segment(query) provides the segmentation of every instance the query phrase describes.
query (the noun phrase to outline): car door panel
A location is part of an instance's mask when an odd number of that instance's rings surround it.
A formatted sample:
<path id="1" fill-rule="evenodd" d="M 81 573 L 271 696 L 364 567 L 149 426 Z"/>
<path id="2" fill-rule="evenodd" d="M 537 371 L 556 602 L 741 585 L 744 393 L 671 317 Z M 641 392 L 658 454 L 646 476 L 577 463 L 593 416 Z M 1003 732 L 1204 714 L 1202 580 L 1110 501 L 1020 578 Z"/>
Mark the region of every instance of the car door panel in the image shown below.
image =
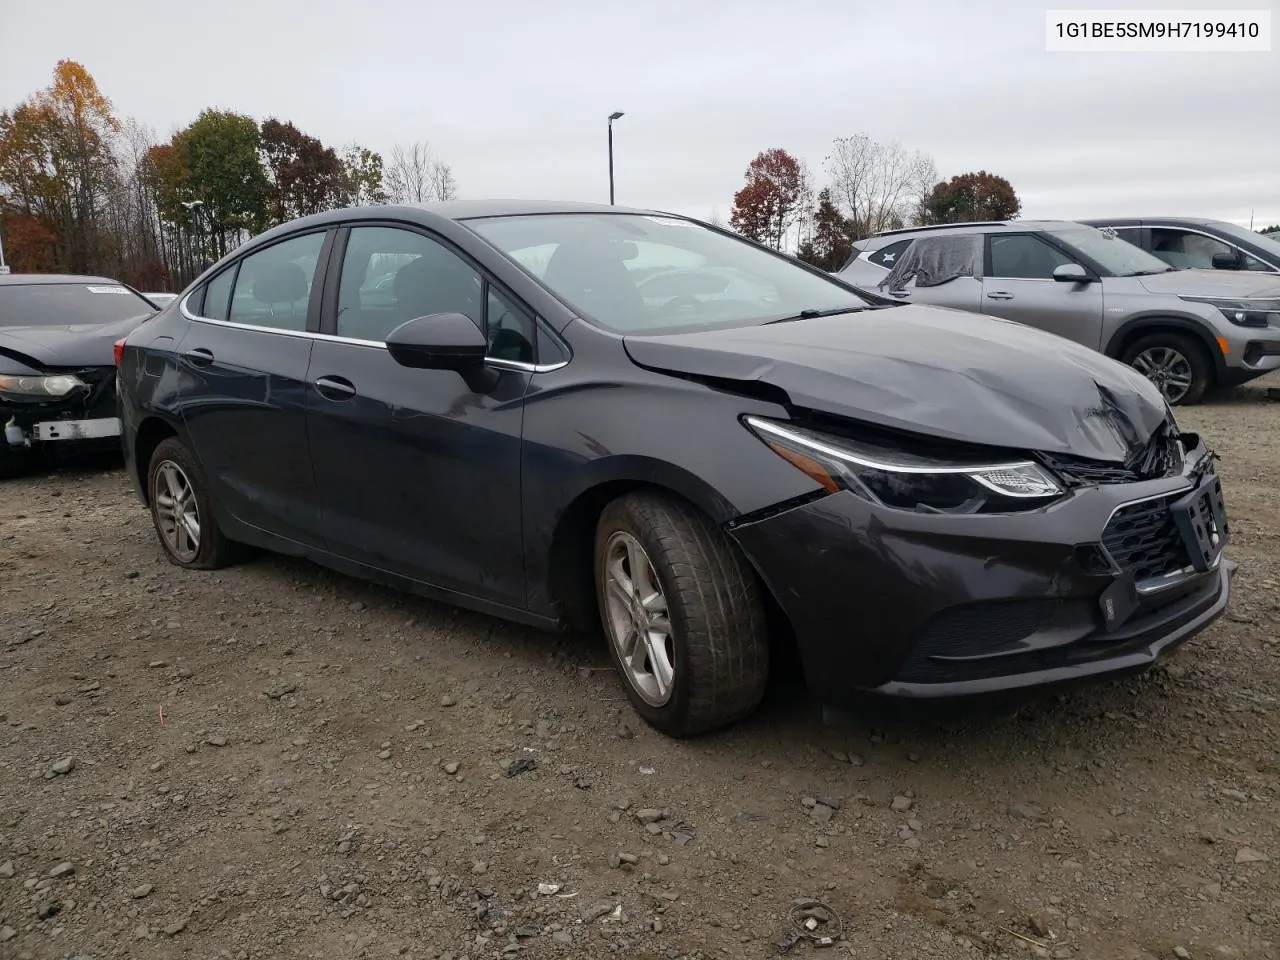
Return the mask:
<path id="1" fill-rule="evenodd" d="M 1101 281 L 1086 283 L 1059 282 L 1052 279 L 1053 270 L 1059 265 L 1075 262 L 1061 250 L 1030 234 L 1002 234 L 987 236 L 986 276 L 981 281 L 983 314 L 1015 321 L 1064 337 L 1095 349 L 1101 349 L 1103 307 L 1103 285 Z"/>
<path id="2" fill-rule="evenodd" d="M 456 371 L 403 368 L 381 347 L 320 339 L 311 356 L 309 429 L 320 508 L 328 549 L 353 560 L 432 584 L 493 600 L 512 602 L 524 600 L 524 569 L 521 549 L 520 462 L 523 401 L 529 373 L 502 371 L 491 391 L 475 392 Z"/>
<path id="3" fill-rule="evenodd" d="M 180 413 L 193 450 L 206 470 L 217 501 L 232 520 L 286 539 L 313 546 L 321 545 L 306 419 L 306 380 L 314 341 L 305 329 L 313 283 L 302 268 L 277 271 L 263 267 L 264 280 L 253 278 L 251 270 L 243 270 L 235 281 L 237 291 L 243 284 L 263 297 L 300 295 L 294 300 L 269 303 L 246 291 L 240 300 L 254 299 L 256 319 L 279 325 L 275 328 L 234 323 L 220 317 L 193 316 L 175 352 L 184 384 Z M 290 249 L 287 241 L 251 255 L 245 261 L 282 256 L 299 251 L 314 271 L 321 258 L 325 234 L 310 234 Z M 292 289 L 280 288 L 280 277 L 287 272 Z M 210 287 L 223 290 L 218 277 Z M 300 272 L 305 286 L 296 286 Z M 221 305 L 209 311 L 226 313 Z"/>
<path id="4" fill-rule="evenodd" d="M 498 300 L 473 266 L 439 239 L 396 226 L 353 225 L 337 244 L 323 312 L 324 335 L 315 342 L 308 374 L 308 426 L 319 507 L 328 550 L 344 558 L 439 587 L 490 601 L 524 606 L 525 590 L 521 497 L 521 444 L 524 397 L 533 369 L 533 343 L 521 354 L 521 338 L 510 323 L 511 312 L 493 307 Z M 477 375 L 400 366 L 381 343 L 389 332 L 411 318 L 447 312 L 464 313 L 485 329 L 492 313 L 491 355 L 505 357 Z"/>

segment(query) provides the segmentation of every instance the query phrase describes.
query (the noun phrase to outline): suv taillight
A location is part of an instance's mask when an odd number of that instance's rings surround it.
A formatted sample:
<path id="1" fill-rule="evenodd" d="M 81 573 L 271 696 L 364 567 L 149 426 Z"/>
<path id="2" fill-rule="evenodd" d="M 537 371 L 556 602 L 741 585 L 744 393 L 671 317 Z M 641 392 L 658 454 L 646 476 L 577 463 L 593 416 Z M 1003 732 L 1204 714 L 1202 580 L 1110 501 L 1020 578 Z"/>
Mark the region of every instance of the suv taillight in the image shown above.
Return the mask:
<path id="1" fill-rule="evenodd" d="M 120 365 L 122 359 L 127 338 L 121 338 L 113 343 L 114 362 L 117 367 Z"/>

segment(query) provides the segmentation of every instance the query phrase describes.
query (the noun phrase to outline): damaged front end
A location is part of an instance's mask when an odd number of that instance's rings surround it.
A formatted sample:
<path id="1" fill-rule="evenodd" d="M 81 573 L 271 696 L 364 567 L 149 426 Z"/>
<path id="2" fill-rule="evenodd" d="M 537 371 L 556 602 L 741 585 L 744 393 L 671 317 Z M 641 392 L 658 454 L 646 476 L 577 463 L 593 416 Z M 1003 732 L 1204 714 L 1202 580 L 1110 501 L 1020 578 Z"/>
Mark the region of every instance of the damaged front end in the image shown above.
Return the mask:
<path id="1" fill-rule="evenodd" d="M 77 450 L 118 444 L 120 424 L 117 414 L 114 367 L 80 367 L 67 369 L 29 369 L 16 373 L 0 372 L 0 423 L 3 427 L 0 451 L 12 457 L 20 457 L 33 450 L 49 452 L 73 447 Z"/>
<path id="2" fill-rule="evenodd" d="M 1223 555 L 1230 531 L 1213 453 L 1195 433 L 1179 433 L 1171 416 L 1120 462 L 1063 454 L 958 445 L 795 410 L 793 420 L 746 417 L 743 422 L 769 449 L 812 478 L 822 489 L 785 507 L 739 518 L 729 528 L 783 608 L 796 635 L 810 685 L 831 704 L 860 691 L 912 697 L 961 696 L 1098 678 L 1144 669 L 1212 623 L 1226 607 L 1233 564 Z"/>

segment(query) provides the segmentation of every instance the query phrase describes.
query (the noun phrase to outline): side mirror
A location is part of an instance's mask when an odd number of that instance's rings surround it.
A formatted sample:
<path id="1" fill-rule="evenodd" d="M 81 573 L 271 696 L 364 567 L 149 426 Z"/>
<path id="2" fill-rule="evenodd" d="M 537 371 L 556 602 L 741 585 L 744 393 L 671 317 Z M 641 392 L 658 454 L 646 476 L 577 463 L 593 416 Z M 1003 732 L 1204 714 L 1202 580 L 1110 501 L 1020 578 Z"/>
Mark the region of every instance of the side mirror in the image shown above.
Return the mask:
<path id="1" fill-rule="evenodd" d="M 1234 252 L 1222 252 L 1213 254 L 1211 262 L 1214 269 L 1227 270 L 1237 270 L 1241 269 L 1242 265 L 1240 256 Z"/>
<path id="2" fill-rule="evenodd" d="M 464 371 L 482 366 L 487 352 L 488 344 L 477 324 L 463 313 L 440 313 L 421 317 L 408 321 L 396 328 L 387 336 L 386 346 L 393 359 L 403 366 L 413 368 Z"/>
<path id="3" fill-rule="evenodd" d="M 1094 279 L 1083 266 L 1073 263 L 1059 265 L 1053 272 L 1053 279 L 1058 282 L 1071 283 L 1091 283 Z"/>

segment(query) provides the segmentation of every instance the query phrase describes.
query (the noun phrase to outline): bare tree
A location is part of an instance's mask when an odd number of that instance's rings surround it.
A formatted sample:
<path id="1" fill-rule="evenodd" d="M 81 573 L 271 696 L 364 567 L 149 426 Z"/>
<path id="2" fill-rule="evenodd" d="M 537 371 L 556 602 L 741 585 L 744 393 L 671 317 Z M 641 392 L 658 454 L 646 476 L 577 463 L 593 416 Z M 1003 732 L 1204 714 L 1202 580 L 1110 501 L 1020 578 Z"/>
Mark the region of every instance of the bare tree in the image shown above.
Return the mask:
<path id="1" fill-rule="evenodd" d="M 861 239 L 881 230 L 919 220 L 928 194 L 937 179 L 936 167 L 931 157 L 919 151 L 907 151 L 899 142 L 879 143 L 863 132 L 853 136 L 835 139 L 832 152 L 824 161 L 835 195 L 848 218 L 854 239 Z"/>
<path id="2" fill-rule="evenodd" d="M 406 149 L 397 144 L 392 150 L 390 161 L 386 168 L 384 179 L 388 200 L 393 203 L 416 203 L 455 199 L 457 195 L 456 181 L 449 166 L 437 158 L 427 142 L 416 142 Z"/>

